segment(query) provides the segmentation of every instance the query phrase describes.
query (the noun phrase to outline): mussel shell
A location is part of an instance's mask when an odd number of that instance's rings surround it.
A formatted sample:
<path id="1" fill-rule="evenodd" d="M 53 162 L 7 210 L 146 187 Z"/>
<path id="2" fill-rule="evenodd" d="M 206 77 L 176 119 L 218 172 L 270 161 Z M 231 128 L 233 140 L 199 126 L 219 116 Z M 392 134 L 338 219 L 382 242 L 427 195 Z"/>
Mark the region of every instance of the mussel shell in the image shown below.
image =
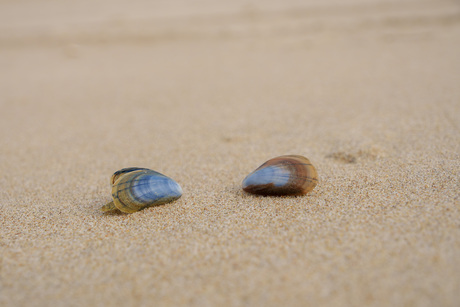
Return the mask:
<path id="1" fill-rule="evenodd" d="M 295 155 L 285 155 L 268 160 L 245 178 L 242 185 L 244 191 L 255 194 L 264 195 L 304 195 L 311 191 L 317 185 L 318 179 L 316 170 L 309 160 L 303 156 Z"/>
<path id="2" fill-rule="evenodd" d="M 112 191 L 113 202 L 116 208 L 123 212 L 130 213 L 138 211 L 148 207 L 164 204 L 179 199 L 182 194 L 182 190 L 179 184 L 172 179 L 162 174 L 152 170 L 143 168 L 126 168 L 114 173 L 111 180 L 113 184 Z"/>

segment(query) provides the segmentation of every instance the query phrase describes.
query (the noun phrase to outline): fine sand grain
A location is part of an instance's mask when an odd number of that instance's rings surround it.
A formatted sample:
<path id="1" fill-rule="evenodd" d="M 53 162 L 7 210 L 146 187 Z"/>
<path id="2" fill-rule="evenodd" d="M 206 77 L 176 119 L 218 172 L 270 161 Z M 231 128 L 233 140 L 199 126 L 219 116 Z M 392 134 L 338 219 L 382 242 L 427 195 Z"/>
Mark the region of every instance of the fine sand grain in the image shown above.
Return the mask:
<path id="1" fill-rule="evenodd" d="M 157 2 L 55 1 L 0 2 L 0 306 L 460 306 L 460 3 L 448 0 L 390 1 L 243 1 Z M 131 214 L 104 214 L 98 209 L 110 200 L 110 176 L 115 170 L 131 166 L 148 167 L 171 177 L 181 185 L 185 194 L 178 201 Z M 241 191 L 241 179 L 269 158 L 286 154 L 304 154 L 317 168 L 320 181 L 315 190 L 305 197 L 257 197 Z"/>

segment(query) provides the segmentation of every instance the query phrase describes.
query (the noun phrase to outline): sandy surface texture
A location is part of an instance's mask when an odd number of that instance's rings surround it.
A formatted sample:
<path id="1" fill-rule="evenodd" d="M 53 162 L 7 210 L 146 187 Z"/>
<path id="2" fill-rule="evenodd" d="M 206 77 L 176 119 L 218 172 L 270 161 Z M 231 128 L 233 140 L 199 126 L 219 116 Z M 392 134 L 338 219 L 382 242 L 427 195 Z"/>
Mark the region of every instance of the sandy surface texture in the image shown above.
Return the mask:
<path id="1" fill-rule="evenodd" d="M 0 7 L 0 306 L 460 306 L 460 2 L 441 0 L 397 1 L 198 1 L 193 5 L 188 1 L 169 2 L 77 1 L 1 1 Z M 98 209 L 111 199 L 110 177 L 115 170 L 131 166 L 148 167 L 171 177 L 181 185 L 185 194 L 177 201 L 131 214 L 104 214 Z M 249 195 L 241 190 L 242 179 L 267 159 L 286 154 L 299 154 L 308 157 L 319 173 L 319 185 L 304 197 L 265 197 Z"/>

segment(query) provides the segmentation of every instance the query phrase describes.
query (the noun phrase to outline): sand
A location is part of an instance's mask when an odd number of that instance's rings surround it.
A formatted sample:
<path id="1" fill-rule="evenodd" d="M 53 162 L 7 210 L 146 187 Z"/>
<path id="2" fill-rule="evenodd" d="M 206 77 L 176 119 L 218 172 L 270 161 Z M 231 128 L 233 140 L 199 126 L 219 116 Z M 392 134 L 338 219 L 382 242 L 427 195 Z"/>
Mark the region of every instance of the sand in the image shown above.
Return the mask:
<path id="1" fill-rule="evenodd" d="M 456 1 L 287 1 L 231 2 L 201 1 L 196 3 L 79 1 L 75 3 L 44 1 L 3 1 L 0 6 L 0 306 L 456 306 L 460 305 L 460 4 Z M 115 170 L 131 166 L 148 167 L 170 176 L 182 186 L 184 194 L 178 201 L 132 214 L 104 214 L 98 209 L 111 199 L 109 179 Z M 307 156 L 318 169 L 320 182 L 314 191 L 303 197 L 256 197 L 240 190 L 243 178 L 267 159 L 287 153 Z"/>

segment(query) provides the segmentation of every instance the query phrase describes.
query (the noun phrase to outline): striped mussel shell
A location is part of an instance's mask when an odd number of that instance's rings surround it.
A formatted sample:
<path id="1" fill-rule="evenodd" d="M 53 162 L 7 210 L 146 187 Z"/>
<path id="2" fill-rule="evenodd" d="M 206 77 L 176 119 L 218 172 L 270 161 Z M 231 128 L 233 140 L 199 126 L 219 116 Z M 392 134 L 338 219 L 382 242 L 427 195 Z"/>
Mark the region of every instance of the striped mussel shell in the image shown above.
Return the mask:
<path id="1" fill-rule="evenodd" d="M 118 210 L 125 213 L 132 213 L 151 206 L 161 205 L 171 202 L 180 198 L 182 194 L 182 190 L 179 184 L 172 179 L 158 172 L 144 168 L 131 167 L 122 169 L 113 174 L 111 180 L 113 201 L 107 204 L 100 209 L 104 212 Z"/>
<path id="2" fill-rule="evenodd" d="M 307 158 L 299 155 L 285 155 L 271 159 L 267 161 L 247 176 L 243 181 L 242 186 L 244 191 L 255 194 L 264 195 L 304 195 L 313 190 L 318 182 L 318 176 L 315 168 Z"/>

